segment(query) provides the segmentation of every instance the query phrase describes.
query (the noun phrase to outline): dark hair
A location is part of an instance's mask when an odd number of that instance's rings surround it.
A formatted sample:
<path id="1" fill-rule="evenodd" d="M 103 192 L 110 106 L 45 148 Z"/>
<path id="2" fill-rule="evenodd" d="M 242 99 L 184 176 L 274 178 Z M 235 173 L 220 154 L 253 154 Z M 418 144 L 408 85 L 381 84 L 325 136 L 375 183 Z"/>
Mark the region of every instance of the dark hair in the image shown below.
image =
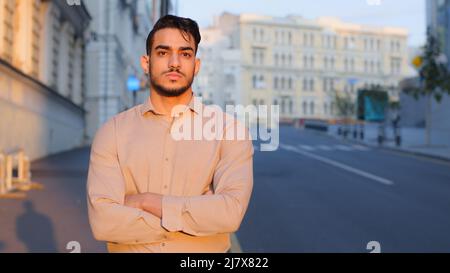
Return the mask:
<path id="1" fill-rule="evenodd" d="M 194 40 L 196 45 L 195 52 L 197 52 L 199 42 L 200 44 L 201 37 L 198 25 L 195 21 L 189 18 L 185 18 L 172 15 L 165 15 L 158 20 L 148 35 L 146 42 L 146 51 L 149 56 L 151 49 L 155 33 L 159 30 L 167 28 L 172 28 L 179 29 L 182 33 L 185 39 L 188 40 L 190 34 Z"/>

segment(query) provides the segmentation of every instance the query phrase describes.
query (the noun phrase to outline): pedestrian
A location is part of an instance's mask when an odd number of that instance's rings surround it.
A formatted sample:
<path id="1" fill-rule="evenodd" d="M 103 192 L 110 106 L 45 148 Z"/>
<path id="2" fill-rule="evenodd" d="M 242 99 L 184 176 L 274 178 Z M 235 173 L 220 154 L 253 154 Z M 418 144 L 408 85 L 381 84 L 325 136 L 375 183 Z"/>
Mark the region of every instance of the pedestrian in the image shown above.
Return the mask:
<path id="1" fill-rule="evenodd" d="M 200 68 L 200 61 L 196 55 L 201 36 L 196 22 L 188 18 L 167 15 L 159 19 L 147 37 L 147 54 L 141 58 L 142 67 L 150 82 L 150 93 L 145 102 L 112 117 L 96 133 L 91 149 L 87 188 L 89 220 L 94 237 L 98 240 L 105 241 L 109 252 L 227 252 L 230 248 L 230 234 L 238 230 L 247 209 L 253 186 L 253 145 L 246 126 L 222 112 L 217 113 L 229 122 L 215 123 L 215 128 L 222 128 L 222 136 L 236 129 L 245 129 L 245 138 L 213 138 L 180 139 L 174 137 L 174 126 L 190 124 L 186 120 L 200 121 L 200 126 L 193 126 L 195 136 L 209 121 L 200 113 L 208 108 L 193 92 L 191 85 Z"/>

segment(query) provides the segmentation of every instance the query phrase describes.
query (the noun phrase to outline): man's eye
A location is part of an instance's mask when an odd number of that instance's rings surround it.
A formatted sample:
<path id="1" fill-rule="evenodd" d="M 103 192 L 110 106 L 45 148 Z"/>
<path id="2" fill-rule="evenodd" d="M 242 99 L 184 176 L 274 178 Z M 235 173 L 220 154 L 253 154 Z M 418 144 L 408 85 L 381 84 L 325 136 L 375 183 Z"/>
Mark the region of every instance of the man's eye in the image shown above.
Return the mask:
<path id="1" fill-rule="evenodd" d="M 182 52 L 182 56 L 187 57 L 191 57 L 191 54 L 189 53 L 185 53 L 187 52 L 183 53 Z"/>
<path id="2" fill-rule="evenodd" d="M 161 51 L 157 53 L 159 57 L 160 56 L 164 56 L 168 53 L 167 52 Z"/>

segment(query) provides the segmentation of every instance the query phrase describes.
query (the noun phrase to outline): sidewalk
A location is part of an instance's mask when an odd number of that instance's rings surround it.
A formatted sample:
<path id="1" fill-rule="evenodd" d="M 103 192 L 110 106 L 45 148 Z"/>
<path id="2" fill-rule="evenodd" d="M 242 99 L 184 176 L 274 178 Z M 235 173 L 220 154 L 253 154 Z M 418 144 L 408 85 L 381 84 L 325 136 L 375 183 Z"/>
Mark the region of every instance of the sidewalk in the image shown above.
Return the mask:
<path id="1" fill-rule="evenodd" d="M 81 247 L 81 252 L 107 252 L 104 243 L 96 241 L 91 234 L 87 216 L 86 187 L 86 180 L 89 161 L 89 148 L 82 148 L 47 157 L 31 163 L 32 181 L 38 182 L 45 187 L 41 190 L 33 190 L 26 192 L 25 199 L 0 199 L 0 252 L 53 252 L 68 253 L 67 244 L 72 241 L 78 242 Z"/>
<path id="2" fill-rule="evenodd" d="M 402 140 L 401 146 L 396 146 L 394 139 L 392 127 L 386 127 L 386 133 L 387 141 L 381 146 L 379 146 L 377 141 L 378 131 L 378 124 L 366 124 L 364 128 L 364 138 L 362 141 L 358 136 L 357 140 L 353 138 L 352 129 L 347 137 L 348 141 L 356 142 L 364 144 L 368 146 L 384 148 L 401 152 L 406 152 L 411 154 L 433 158 L 448 161 L 450 161 L 450 137 L 434 132 L 433 131 L 431 145 L 427 146 L 425 143 L 425 128 L 400 128 L 400 132 Z M 338 125 L 330 125 L 328 132 L 331 135 L 338 138 L 343 139 L 343 135 L 338 135 Z"/>

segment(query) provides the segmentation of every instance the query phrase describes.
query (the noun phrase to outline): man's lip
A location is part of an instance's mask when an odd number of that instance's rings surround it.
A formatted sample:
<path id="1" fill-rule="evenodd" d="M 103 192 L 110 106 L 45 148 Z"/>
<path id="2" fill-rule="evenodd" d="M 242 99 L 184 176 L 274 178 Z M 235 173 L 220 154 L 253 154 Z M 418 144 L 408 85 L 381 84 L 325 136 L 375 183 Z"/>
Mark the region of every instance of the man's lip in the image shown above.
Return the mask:
<path id="1" fill-rule="evenodd" d="M 182 77 L 181 74 L 177 73 L 173 73 L 174 72 L 170 73 L 167 73 L 166 76 L 170 78 L 174 78 L 177 79 Z"/>

